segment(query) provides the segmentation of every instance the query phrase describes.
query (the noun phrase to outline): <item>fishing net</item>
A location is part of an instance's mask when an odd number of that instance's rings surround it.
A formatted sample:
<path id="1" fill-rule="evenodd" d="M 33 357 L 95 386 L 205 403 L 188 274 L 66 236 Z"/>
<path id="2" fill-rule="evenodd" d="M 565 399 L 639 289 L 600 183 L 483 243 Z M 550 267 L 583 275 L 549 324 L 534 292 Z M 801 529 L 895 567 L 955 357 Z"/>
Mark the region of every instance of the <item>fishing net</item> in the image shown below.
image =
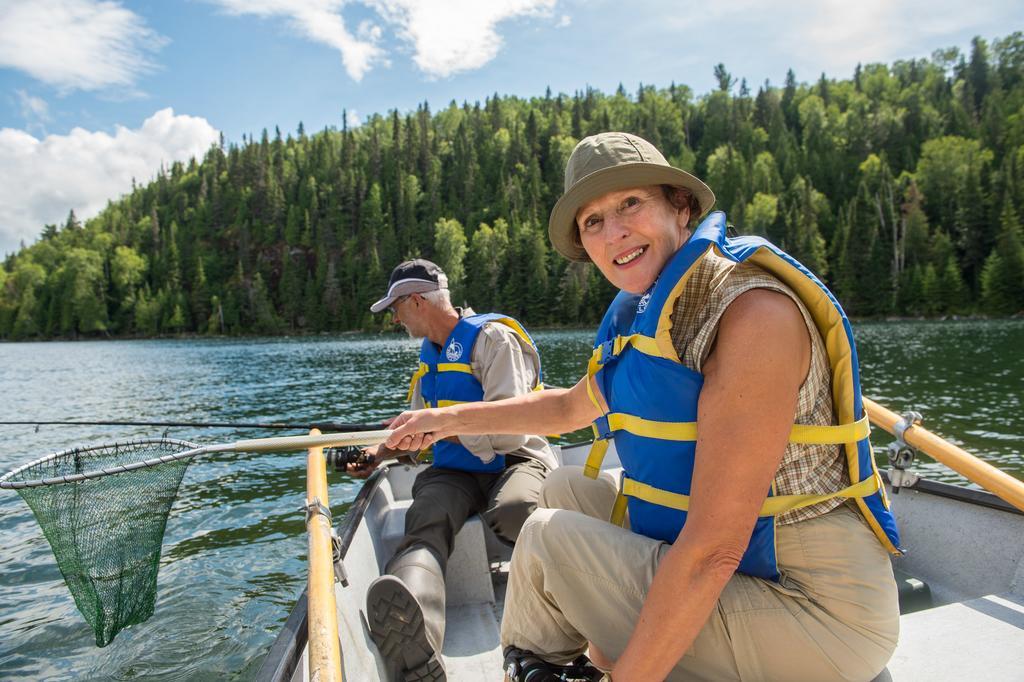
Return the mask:
<path id="1" fill-rule="evenodd" d="M 77 606 L 94 631 L 97 646 L 107 646 L 122 628 L 146 621 L 154 612 L 161 549 L 167 518 L 192 455 L 201 452 L 195 444 L 170 438 L 132 441 L 64 451 L 33 462 L 0 478 L 0 486 L 17 490 L 33 512 L 52 549 L 61 572 Z"/>

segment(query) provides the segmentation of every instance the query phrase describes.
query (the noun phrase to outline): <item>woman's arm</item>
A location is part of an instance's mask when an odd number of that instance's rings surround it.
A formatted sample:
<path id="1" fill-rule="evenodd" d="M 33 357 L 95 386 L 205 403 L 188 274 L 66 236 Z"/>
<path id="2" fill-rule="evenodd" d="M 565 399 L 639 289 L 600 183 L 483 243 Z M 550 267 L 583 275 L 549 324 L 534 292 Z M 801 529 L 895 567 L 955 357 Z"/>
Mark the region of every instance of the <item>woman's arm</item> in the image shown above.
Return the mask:
<path id="1" fill-rule="evenodd" d="M 463 434 L 537 434 L 564 433 L 587 426 L 601 414 L 588 397 L 585 377 L 570 389 L 549 389 L 494 402 L 468 402 L 448 407 L 405 412 L 398 416 L 391 426 L 394 431 L 386 443 L 387 447 L 402 450 L 418 450 L 446 437 Z"/>
<path id="2" fill-rule="evenodd" d="M 631 638 L 611 673 L 616 682 L 660 680 L 665 678 L 692 644 L 738 566 L 785 449 L 795 414 L 797 395 L 809 368 L 810 344 L 806 326 L 797 306 L 785 295 L 766 290 L 752 290 L 737 297 L 722 317 L 715 347 L 703 368 L 705 380 L 699 401 L 697 454 L 691 490 L 691 502 L 686 525 L 658 568 Z"/>

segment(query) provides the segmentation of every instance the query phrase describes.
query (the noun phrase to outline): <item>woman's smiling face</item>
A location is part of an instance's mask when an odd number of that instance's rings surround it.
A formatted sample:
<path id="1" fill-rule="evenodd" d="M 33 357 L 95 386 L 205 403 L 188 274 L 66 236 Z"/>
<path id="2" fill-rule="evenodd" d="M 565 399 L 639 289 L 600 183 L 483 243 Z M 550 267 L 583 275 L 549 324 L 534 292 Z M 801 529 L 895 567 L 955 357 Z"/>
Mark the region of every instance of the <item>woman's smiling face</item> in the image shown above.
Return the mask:
<path id="1" fill-rule="evenodd" d="M 667 198 L 661 186 L 654 185 L 610 192 L 584 205 L 576 214 L 576 222 L 582 245 L 590 258 L 609 281 L 618 288 L 636 294 L 644 292 L 653 284 L 668 261 L 691 234 L 687 228 L 690 216 L 686 202 L 680 201 L 681 208 L 677 208 Z"/>

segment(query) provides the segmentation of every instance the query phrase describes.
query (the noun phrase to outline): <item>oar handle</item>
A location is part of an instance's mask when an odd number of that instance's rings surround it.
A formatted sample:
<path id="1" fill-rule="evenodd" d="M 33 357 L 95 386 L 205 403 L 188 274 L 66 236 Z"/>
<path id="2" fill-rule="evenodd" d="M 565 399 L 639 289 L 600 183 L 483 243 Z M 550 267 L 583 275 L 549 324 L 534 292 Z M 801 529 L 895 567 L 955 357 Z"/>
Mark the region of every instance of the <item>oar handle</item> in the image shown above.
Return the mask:
<path id="1" fill-rule="evenodd" d="M 1024 482 L 1013 477 L 936 435 L 919 425 L 912 425 L 903 432 L 903 440 L 910 445 L 919 449 L 934 459 L 964 476 L 969 480 L 991 492 L 1024 512 Z M 863 398 L 864 405 L 871 422 L 891 434 L 895 435 L 895 427 L 903 418 L 868 398 Z"/>
<path id="2" fill-rule="evenodd" d="M 210 446 L 205 449 L 209 452 L 281 452 L 305 450 L 311 448 L 356 445 L 372 445 L 384 442 L 391 435 L 392 430 L 383 430 L 341 433 L 336 433 L 243 440 L 223 445 Z"/>

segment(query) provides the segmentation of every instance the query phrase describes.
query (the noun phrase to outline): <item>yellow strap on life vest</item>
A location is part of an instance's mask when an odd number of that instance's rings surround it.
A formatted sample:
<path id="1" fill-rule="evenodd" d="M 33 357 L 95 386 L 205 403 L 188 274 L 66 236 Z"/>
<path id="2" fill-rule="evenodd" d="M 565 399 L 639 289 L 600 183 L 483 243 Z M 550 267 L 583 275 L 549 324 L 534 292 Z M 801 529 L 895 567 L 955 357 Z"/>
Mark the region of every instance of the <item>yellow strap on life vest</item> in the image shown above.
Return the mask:
<path id="1" fill-rule="evenodd" d="M 697 422 L 665 422 L 650 420 L 624 413 L 609 413 L 607 417 L 609 425 L 611 431 L 623 430 L 638 436 L 673 441 L 695 441 L 697 437 Z"/>
<path id="2" fill-rule="evenodd" d="M 665 357 L 661 351 L 655 338 L 639 334 L 633 334 L 626 336 L 617 336 L 612 341 L 612 355 L 617 356 L 623 352 L 627 346 L 631 345 L 637 350 L 645 354 L 657 357 Z M 600 369 L 605 347 L 603 343 L 595 348 L 588 363 L 588 377 L 593 377 Z"/>
<path id="3" fill-rule="evenodd" d="M 627 336 L 616 336 L 612 342 L 612 352 L 616 357 L 629 345 L 646 354 L 663 357 L 655 338 L 639 334 L 635 334 Z M 603 407 L 594 392 L 594 378 L 600 369 L 602 364 L 604 348 L 603 344 L 594 349 L 588 362 L 586 386 L 588 397 L 595 406 L 603 412 Z M 588 457 L 585 472 L 588 476 L 596 477 L 607 448 L 607 444 L 600 448 L 597 447 L 597 433 L 595 428 L 595 443 Z"/>
<path id="4" fill-rule="evenodd" d="M 610 523 L 611 523 L 622 528 L 628 507 L 627 506 L 627 497 L 620 492 L 616 497 L 609 519 Z"/>
<path id="5" fill-rule="evenodd" d="M 789 442 L 794 444 L 819 445 L 855 443 L 870 435 L 870 421 L 866 414 L 862 419 L 848 424 L 824 426 L 818 425 L 794 425 L 790 433 Z"/>
<path id="6" fill-rule="evenodd" d="M 613 354 L 617 356 L 628 346 L 631 345 L 637 350 L 647 355 L 658 357 L 664 357 L 664 356 L 655 338 L 640 334 L 633 334 L 628 336 L 619 336 L 614 339 L 613 344 Z"/>
<path id="7" fill-rule="evenodd" d="M 638 436 L 673 441 L 695 441 L 697 437 L 697 422 L 666 422 L 650 420 L 623 413 L 610 413 L 606 415 L 611 431 L 623 430 Z M 871 430 L 867 416 L 854 423 L 842 425 L 805 425 L 797 424 L 792 427 L 788 442 L 794 444 L 842 444 L 856 442 L 868 436 Z"/>
<path id="8" fill-rule="evenodd" d="M 597 478 L 610 443 L 610 439 L 602 439 L 598 437 L 597 427 L 593 426 L 595 436 L 584 467 L 584 475 L 593 479 Z"/>
<path id="9" fill-rule="evenodd" d="M 429 370 L 429 368 L 427 364 L 420 362 L 418 368 L 412 375 L 406 399 L 407 402 L 411 400 L 416 385 L 420 380 Z"/>
<path id="10" fill-rule="evenodd" d="M 429 366 L 421 361 L 418 368 L 412 376 L 406 398 L 407 402 L 411 400 L 416 384 L 420 381 L 423 376 L 429 372 Z M 458 372 L 471 373 L 471 365 L 467 363 L 438 363 L 437 368 L 437 372 Z"/>
<path id="11" fill-rule="evenodd" d="M 759 516 L 776 516 L 786 512 L 820 503 L 835 498 L 860 498 L 870 496 L 880 489 L 881 483 L 877 474 L 836 492 L 821 494 L 786 495 L 767 497 L 759 512 Z M 688 512 L 689 504 L 689 496 L 660 489 L 628 478 L 624 478 L 619 498 L 634 497 L 658 505 Z"/>
<path id="12" fill-rule="evenodd" d="M 594 393 L 594 377 L 597 370 L 597 366 L 592 355 L 592 357 L 588 364 L 588 371 L 586 381 L 587 394 L 593 405 L 600 411 L 604 411 L 601 404 L 598 400 Z"/>
<path id="13" fill-rule="evenodd" d="M 508 326 L 526 342 L 535 348 L 536 348 L 535 344 L 532 342 L 531 338 L 524 328 L 515 319 L 508 317 L 502 317 L 494 321 Z"/>
<path id="14" fill-rule="evenodd" d="M 469 401 L 447 400 L 441 400 L 433 403 L 424 400 L 425 407 L 430 408 L 435 407 L 442 408 L 447 407 L 458 404 L 462 404 Z"/>
<path id="15" fill-rule="evenodd" d="M 471 366 L 469 363 L 438 363 L 437 368 L 438 372 L 455 372 L 472 373 Z"/>

